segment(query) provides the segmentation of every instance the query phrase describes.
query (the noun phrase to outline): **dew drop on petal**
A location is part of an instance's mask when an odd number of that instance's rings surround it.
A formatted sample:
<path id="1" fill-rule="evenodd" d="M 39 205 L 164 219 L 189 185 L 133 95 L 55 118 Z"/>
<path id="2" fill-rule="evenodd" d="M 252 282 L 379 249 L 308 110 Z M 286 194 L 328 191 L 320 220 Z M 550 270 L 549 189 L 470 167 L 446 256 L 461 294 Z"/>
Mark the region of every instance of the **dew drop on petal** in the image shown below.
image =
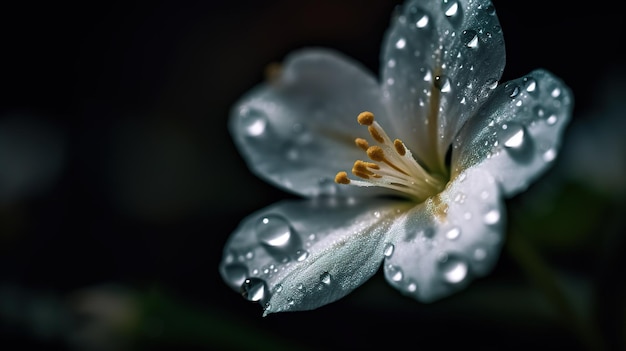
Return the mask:
<path id="1" fill-rule="evenodd" d="M 477 31 L 469 29 L 471 30 L 464 30 L 462 33 L 462 41 L 465 46 L 473 49 L 478 47 L 479 40 L 478 38 Z"/>
<path id="2" fill-rule="evenodd" d="M 485 249 L 481 248 L 476 248 L 473 255 L 475 260 L 477 261 L 481 261 L 485 259 L 487 255 L 487 253 Z"/>
<path id="3" fill-rule="evenodd" d="M 520 91 L 520 89 L 518 85 L 516 84 L 509 84 L 505 86 L 505 90 L 511 99 L 515 98 L 519 95 Z"/>
<path id="4" fill-rule="evenodd" d="M 325 272 L 320 275 L 320 280 L 323 284 L 328 285 L 331 283 L 331 275 L 329 272 Z"/>
<path id="5" fill-rule="evenodd" d="M 384 248 L 383 252 L 385 257 L 389 258 L 390 257 L 391 257 L 394 251 L 395 247 L 392 243 L 387 243 Z"/>
<path id="6" fill-rule="evenodd" d="M 447 259 L 440 261 L 440 268 L 442 272 L 444 280 L 449 283 L 454 284 L 462 282 L 466 278 L 468 271 L 468 266 L 466 262 L 462 259 L 458 257 L 454 256 L 448 256 Z"/>
<path id="7" fill-rule="evenodd" d="M 554 114 L 552 114 L 547 118 L 546 119 L 546 123 L 549 125 L 554 125 L 558 121 L 558 117 Z"/>
<path id="8" fill-rule="evenodd" d="M 408 9 L 407 14 L 407 19 L 409 23 L 413 26 L 413 28 L 423 29 L 427 27 L 430 21 L 429 15 L 421 8 L 413 6 Z"/>
<path id="9" fill-rule="evenodd" d="M 406 40 L 404 38 L 400 38 L 396 43 L 395 45 L 397 49 L 401 49 L 405 48 L 406 44 Z"/>
<path id="10" fill-rule="evenodd" d="M 392 265 L 387 265 L 386 268 L 386 276 L 390 278 L 390 279 L 395 282 L 401 282 L 404 276 L 403 271 L 399 267 Z"/>
<path id="11" fill-rule="evenodd" d="M 500 213 L 498 209 L 494 209 L 487 212 L 484 216 L 484 222 L 489 225 L 493 225 L 499 222 L 500 218 Z"/>
<path id="12" fill-rule="evenodd" d="M 256 302 L 260 301 L 265 298 L 265 296 L 267 293 L 267 286 L 264 280 L 257 278 L 246 278 L 241 286 L 241 293 L 244 298 L 250 301 L 254 301 Z"/>
<path id="13" fill-rule="evenodd" d="M 262 111 L 255 109 L 248 108 L 244 108 L 241 112 L 240 125 L 243 130 L 247 136 L 252 137 L 257 137 L 262 136 L 265 132 L 267 128 L 268 124 L 268 120 L 266 115 Z"/>
<path id="14" fill-rule="evenodd" d="M 460 6 L 458 2 L 454 0 L 444 0 L 442 4 L 442 8 L 444 12 L 445 16 L 450 17 L 456 16 L 458 14 L 459 10 L 459 6 Z"/>
<path id="15" fill-rule="evenodd" d="M 530 93 L 533 93 L 537 91 L 537 83 L 535 79 L 531 77 L 527 77 L 523 79 L 526 85 L 526 91 Z"/>
<path id="16" fill-rule="evenodd" d="M 460 235 L 461 234 L 461 230 L 457 227 L 453 227 L 446 232 L 446 238 L 450 239 L 448 240 L 453 240 L 457 239 Z"/>
<path id="17" fill-rule="evenodd" d="M 288 246 L 293 235 L 293 230 L 287 221 L 282 216 L 274 215 L 269 215 L 262 218 L 257 226 L 257 237 L 263 245 L 271 247 L 283 247 Z"/>
<path id="18" fill-rule="evenodd" d="M 301 262 L 305 260 L 309 256 L 309 252 L 306 250 L 297 250 L 295 253 L 295 257 L 296 261 Z"/>
<path id="19" fill-rule="evenodd" d="M 451 81 L 448 77 L 441 75 L 442 76 L 437 76 L 436 75 L 434 85 L 443 93 L 447 93 L 451 91 L 452 86 Z"/>
<path id="20" fill-rule="evenodd" d="M 549 162 L 553 161 L 556 157 L 557 153 L 555 149 L 551 148 L 547 150 L 542 154 L 542 158 L 545 162 Z"/>
<path id="21" fill-rule="evenodd" d="M 515 148 L 513 149 L 521 148 L 523 145 L 525 137 L 525 131 L 523 125 L 516 124 L 510 123 L 512 124 L 504 124 L 502 127 L 502 131 L 501 136 L 503 145 L 508 148 Z"/>
<path id="22" fill-rule="evenodd" d="M 228 282 L 234 287 L 240 287 L 244 282 L 248 275 L 248 270 L 246 266 L 242 264 L 236 263 L 228 264 L 224 269 L 225 277 Z"/>

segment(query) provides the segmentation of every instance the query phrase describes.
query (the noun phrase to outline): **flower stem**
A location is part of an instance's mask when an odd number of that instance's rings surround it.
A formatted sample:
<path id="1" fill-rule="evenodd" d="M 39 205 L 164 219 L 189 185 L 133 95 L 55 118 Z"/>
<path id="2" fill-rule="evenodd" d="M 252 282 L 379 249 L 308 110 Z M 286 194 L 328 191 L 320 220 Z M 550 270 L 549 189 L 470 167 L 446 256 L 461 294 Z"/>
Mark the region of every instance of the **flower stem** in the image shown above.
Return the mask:
<path id="1" fill-rule="evenodd" d="M 555 308 L 561 317 L 563 321 L 575 334 L 579 336 L 586 349 L 593 351 L 606 350 L 599 331 L 595 325 L 584 318 L 577 313 L 570 299 L 567 295 L 565 290 L 558 284 L 556 275 L 553 271 L 535 249 L 524 237 L 522 233 L 517 233 L 511 229 L 506 246 L 509 255 L 515 261 L 528 277 L 542 292 L 548 300 Z"/>

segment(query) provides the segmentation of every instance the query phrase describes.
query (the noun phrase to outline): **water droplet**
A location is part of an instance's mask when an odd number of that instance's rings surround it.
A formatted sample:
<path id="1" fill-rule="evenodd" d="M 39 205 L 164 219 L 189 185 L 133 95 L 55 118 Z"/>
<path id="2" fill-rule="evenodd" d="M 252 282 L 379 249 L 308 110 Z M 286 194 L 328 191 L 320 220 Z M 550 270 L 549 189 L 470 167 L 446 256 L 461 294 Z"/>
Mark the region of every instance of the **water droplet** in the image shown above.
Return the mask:
<path id="1" fill-rule="evenodd" d="M 267 292 L 267 286 L 264 280 L 257 278 L 246 278 L 241 286 L 241 293 L 243 297 L 250 301 L 258 302 L 264 299 Z"/>
<path id="2" fill-rule="evenodd" d="M 292 236 L 292 229 L 286 219 L 281 216 L 275 215 L 269 215 L 262 218 L 257 226 L 257 236 L 262 244 L 272 247 L 282 247 L 288 245 L 289 242 Z"/>
<path id="3" fill-rule="evenodd" d="M 556 157 L 557 153 L 555 149 L 551 148 L 547 150 L 542 154 L 542 158 L 545 162 L 549 162 L 553 161 Z"/>
<path id="4" fill-rule="evenodd" d="M 325 272 L 320 275 L 320 280 L 323 284 L 328 285 L 331 283 L 331 275 L 329 272 Z"/>
<path id="5" fill-rule="evenodd" d="M 450 17 L 456 16 L 459 12 L 460 7 L 458 2 L 454 0 L 444 0 L 442 4 L 442 8 L 444 12 L 445 16 Z"/>
<path id="6" fill-rule="evenodd" d="M 485 12 L 488 14 L 493 16 L 496 13 L 495 8 L 492 4 L 490 4 L 485 7 Z"/>
<path id="7" fill-rule="evenodd" d="M 248 276 L 248 270 L 246 266 L 238 263 L 228 264 L 224 269 L 225 277 L 229 284 L 234 287 L 240 287 Z"/>
<path id="8" fill-rule="evenodd" d="M 406 44 L 406 40 L 404 38 L 400 38 L 395 44 L 395 45 L 397 49 L 401 49 L 405 48 Z"/>
<path id="9" fill-rule="evenodd" d="M 521 148 L 523 145 L 525 137 L 525 131 L 523 126 L 515 123 L 508 124 L 510 125 L 504 124 L 502 127 L 502 132 L 501 134 L 502 142 L 506 148 Z"/>
<path id="10" fill-rule="evenodd" d="M 257 224 L 256 231 L 258 240 L 267 251 L 277 259 L 280 261 L 283 260 L 302 247 L 300 238 L 295 231 L 284 217 L 275 214 L 271 214 L 261 218 Z"/>
<path id="11" fill-rule="evenodd" d="M 453 240 L 457 239 L 460 235 L 461 234 L 461 230 L 459 228 L 455 227 L 452 228 L 446 232 L 446 236 L 449 240 Z"/>
<path id="12" fill-rule="evenodd" d="M 398 282 L 402 281 L 403 278 L 403 274 L 402 270 L 398 267 L 393 265 L 387 265 L 386 268 L 386 276 L 392 280 L 394 282 Z"/>
<path id="13" fill-rule="evenodd" d="M 519 95 L 520 91 L 520 89 L 518 85 L 513 83 L 509 84 L 508 83 L 505 87 L 505 90 L 511 99 L 515 98 Z"/>
<path id="14" fill-rule="evenodd" d="M 451 255 L 449 255 L 445 261 L 440 262 L 440 268 L 443 274 L 443 277 L 446 282 L 454 284 L 462 282 L 466 278 L 468 271 L 468 265 L 462 258 Z"/>
<path id="15" fill-rule="evenodd" d="M 414 24 L 415 28 L 423 29 L 427 27 L 429 23 L 430 19 L 428 14 L 422 9 L 417 7 L 410 7 L 407 13 L 407 17 L 410 24 Z"/>
<path id="16" fill-rule="evenodd" d="M 388 78 L 386 82 L 388 86 L 389 85 L 393 85 L 395 82 L 396 81 L 392 78 Z"/>
<path id="17" fill-rule="evenodd" d="M 383 252 L 385 257 L 389 258 L 390 257 L 391 257 L 394 251 L 395 246 L 391 243 L 387 243 L 384 248 Z"/>
<path id="18" fill-rule="evenodd" d="M 554 88 L 551 92 L 551 96 L 554 98 L 556 98 L 560 96 L 561 92 L 560 88 L 556 87 L 558 88 Z"/>
<path id="19" fill-rule="evenodd" d="M 258 137 L 264 134 L 267 128 L 268 124 L 268 120 L 266 115 L 262 111 L 252 108 L 243 108 L 240 113 L 240 126 L 244 131 L 246 136 L 253 137 Z"/>
<path id="20" fill-rule="evenodd" d="M 415 282 L 410 282 L 407 286 L 407 291 L 408 291 L 412 293 L 416 291 L 417 290 L 417 286 Z"/>
<path id="21" fill-rule="evenodd" d="M 473 49 L 478 47 L 479 39 L 476 31 L 469 29 L 471 30 L 464 30 L 462 33 L 462 41 L 465 46 Z"/>
<path id="22" fill-rule="evenodd" d="M 432 75 L 431 71 L 427 68 L 422 67 L 419 70 L 422 75 L 422 78 L 423 80 L 428 82 L 432 80 Z"/>
<path id="23" fill-rule="evenodd" d="M 487 253 L 485 249 L 481 248 L 476 248 L 474 252 L 474 259 L 478 261 L 481 261 L 485 259 L 487 255 Z"/>
<path id="24" fill-rule="evenodd" d="M 275 292 L 278 293 L 280 293 L 283 289 L 283 285 L 279 283 L 277 284 L 276 284 L 275 288 Z"/>
<path id="25" fill-rule="evenodd" d="M 494 209 L 487 212 L 484 216 L 484 222 L 489 225 L 493 225 L 499 222 L 500 218 L 500 212 L 498 209 Z"/>
<path id="26" fill-rule="evenodd" d="M 451 81 L 448 77 L 441 75 L 443 76 L 437 76 L 436 75 L 434 85 L 443 93 L 447 93 L 451 91 L 452 83 L 451 85 Z"/>
<path id="27" fill-rule="evenodd" d="M 546 119 L 546 123 L 549 125 L 554 125 L 558 121 L 558 117 L 554 114 L 552 114 Z"/>
<path id="28" fill-rule="evenodd" d="M 254 253 L 253 251 L 249 251 L 245 254 L 245 258 L 248 260 L 250 260 L 254 258 Z"/>
<path id="29" fill-rule="evenodd" d="M 300 262 L 304 261 L 309 256 L 309 252 L 305 250 L 297 250 L 295 253 L 295 259 Z"/>
<path id="30" fill-rule="evenodd" d="M 526 91 L 530 93 L 533 93 L 537 91 L 537 83 L 535 79 L 531 77 L 527 77 L 523 79 L 526 85 Z"/>
<path id="31" fill-rule="evenodd" d="M 396 61 L 394 59 L 390 59 L 387 63 L 387 66 L 390 68 L 394 68 L 396 65 Z"/>

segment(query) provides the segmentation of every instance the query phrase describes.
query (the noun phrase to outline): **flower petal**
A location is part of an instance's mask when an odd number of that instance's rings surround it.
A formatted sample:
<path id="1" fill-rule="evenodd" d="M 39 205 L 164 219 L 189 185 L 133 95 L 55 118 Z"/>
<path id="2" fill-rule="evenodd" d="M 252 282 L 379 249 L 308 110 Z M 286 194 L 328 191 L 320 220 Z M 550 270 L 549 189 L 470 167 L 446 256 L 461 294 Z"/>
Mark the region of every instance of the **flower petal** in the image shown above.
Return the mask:
<path id="1" fill-rule="evenodd" d="M 309 201 L 285 201 L 277 203 L 247 217 L 234 232 L 225 247 L 224 257 L 220 265 L 220 273 L 230 287 L 241 292 L 248 300 L 261 302 L 265 309 L 265 315 L 276 312 L 306 310 L 317 308 L 341 298 L 360 285 L 378 270 L 383 259 L 383 250 L 391 220 L 409 207 L 407 203 L 395 200 L 370 199 L 365 202 L 359 199 L 345 200 L 334 198 L 319 198 Z"/>
<path id="2" fill-rule="evenodd" d="M 414 0 L 407 3 L 400 14 L 395 18 L 383 44 L 382 71 L 383 91 L 390 100 L 390 112 L 393 117 L 394 129 L 415 155 L 431 169 L 443 171 L 446 152 L 458 130 L 484 100 L 500 78 L 505 64 L 505 48 L 502 32 L 494 9 L 490 1 L 453 0 L 435 1 Z"/>
<path id="3" fill-rule="evenodd" d="M 489 174 L 477 168 L 472 168 L 461 174 L 437 197 L 433 198 L 405 215 L 391 228 L 395 239 L 394 247 L 387 250 L 384 266 L 385 277 L 390 284 L 405 294 L 423 302 L 430 302 L 451 294 L 465 287 L 473 278 L 485 275 L 490 272 L 498 257 L 503 240 L 504 210 L 497 184 Z"/>
<path id="4" fill-rule="evenodd" d="M 511 196 L 523 190 L 550 165 L 555 158 L 559 149 L 563 131 L 570 119 L 573 107 L 573 97 L 568 87 L 561 81 L 545 70 L 535 70 L 526 76 L 509 82 L 498 88 L 486 103 L 461 131 L 453 146 L 452 163 L 453 173 L 458 173 L 464 169 L 480 163 L 480 167 L 491 173 L 501 185 L 505 195 Z"/>
<path id="5" fill-rule="evenodd" d="M 310 49 L 297 52 L 288 57 L 278 78 L 255 89 L 240 100 L 233 108 L 229 127 L 235 141 L 249 166 L 257 175 L 286 190 L 305 196 L 324 194 L 346 194 L 363 193 L 363 189 L 358 187 L 335 187 L 334 179 L 337 172 L 351 169 L 354 161 L 364 157 L 363 153 L 354 143 L 355 137 L 368 134 L 357 122 L 356 118 L 359 113 L 366 110 L 373 112 L 378 120 L 385 121 L 386 115 L 381 101 L 382 97 L 377 81 L 361 65 L 331 50 Z"/>

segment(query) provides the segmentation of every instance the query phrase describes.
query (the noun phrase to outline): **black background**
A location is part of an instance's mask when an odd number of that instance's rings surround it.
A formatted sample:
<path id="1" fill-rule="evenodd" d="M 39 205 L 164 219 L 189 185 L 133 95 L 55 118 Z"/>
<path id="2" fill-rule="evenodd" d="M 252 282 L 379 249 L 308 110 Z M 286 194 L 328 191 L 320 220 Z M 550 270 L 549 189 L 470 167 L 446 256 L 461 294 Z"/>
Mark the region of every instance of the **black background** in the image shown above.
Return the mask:
<path id="1" fill-rule="evenodd" d="M 250 212 L 292 195 L 281 192 L 252 175 L 237 152 L 226 129 L 229 108 L 237 98 L 263 79 L 264 67 L 302 46 L 332 47 L 360 61 L 377 75 L 380 45 L 392 11 L 399 1 L 303 1 L 292 1 L 66 2 L 5 2 L 0 8 L 1 66 L 0 119 L 30 118 L 58 133 L 64 159 L 41 188 L 0 206 L 0 282 L 37 299 L 43 295 L 63 300 L 78 290 L 110 283 L 130 288 L 140 300 L 157 290 L 193 316 L 176 317 L 161 311 L 157 331 L 140 338 L 145 349 L 200 350 L 217 348 L 246 349 L 251 345 L 276 349 L 286 345 L 312 349 L 363 347 L 373 344 L 420 349 L 463 347 L 482 349 L 547 349 L 554 345 L 571 350 L 583 349 L 574 334 L 558 322 L 534 321 L 534 314 L 502 318 L 516 301 L 485 302 L 480 292 L 491 287 L 524 286 L 529 291 L 524 297 L 541 305 L 541 297 L 505 253 L 491 276 L 476 282 L 465 292 L 436 304 L 423 305 L 403 297 L 378 275 L 344 299 L 314 311 L 261 317 L 261 308 L 242 299 L 222 282 L 217 270 L 225 240 L 241 219 Z M 595 92 L 612 78 L 612 72 L 623 67 L 624 15 L 613 2 L 588 3 L 529 1 L 495 1 L 507 48 L 507 63 L 502 81 L 516 78 L 542 66 L 561 78 L 575 91 L 575 119 L 589 118 Z M 28 325 L 0 319 L 1 337 L 16 350 L 33 346 L 61 350 L 76 348 L 62 334 L 43 338 Z M 586 259 L 567 258 L 570 270 L 586 272 Z"/>

